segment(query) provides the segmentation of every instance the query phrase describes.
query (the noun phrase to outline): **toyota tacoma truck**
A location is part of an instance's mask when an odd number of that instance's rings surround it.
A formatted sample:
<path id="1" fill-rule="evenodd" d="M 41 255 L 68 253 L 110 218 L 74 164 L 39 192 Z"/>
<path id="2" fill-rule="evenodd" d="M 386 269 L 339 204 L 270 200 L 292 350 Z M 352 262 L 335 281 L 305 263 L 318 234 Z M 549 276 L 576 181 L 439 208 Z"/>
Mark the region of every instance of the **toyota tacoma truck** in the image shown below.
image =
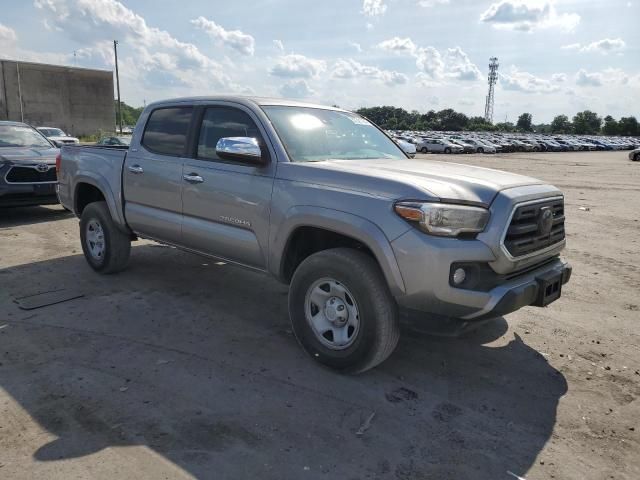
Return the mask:
<path id="1" fill-rule="evenodd" d="M 453 335 L 528 305 L 543 307 L 558 299 L 572 269 L 559 255 L 565 244 L 564 196 L 557 188 L 536 179 L 496 170 L 408 157 L 382 130 L 359 115 L 344 110 L 279 99 L 221 96 L 168 100 L 146 106 L 134 130 L 129 147 L 63 146 L 58 168 L 60 202 L 80 218 L 80 238 L 86 260 L 93 269 L 104 274 L 120 271 L 127 265 L 132 241 L 143 237 L 269 274 L 289 285 L 288 305 L 293 331 L 303 348 L 320 363 L 341 371 L 355 373 L 374 367 L 390 355 L 398 343 L 400 319 Z"/>

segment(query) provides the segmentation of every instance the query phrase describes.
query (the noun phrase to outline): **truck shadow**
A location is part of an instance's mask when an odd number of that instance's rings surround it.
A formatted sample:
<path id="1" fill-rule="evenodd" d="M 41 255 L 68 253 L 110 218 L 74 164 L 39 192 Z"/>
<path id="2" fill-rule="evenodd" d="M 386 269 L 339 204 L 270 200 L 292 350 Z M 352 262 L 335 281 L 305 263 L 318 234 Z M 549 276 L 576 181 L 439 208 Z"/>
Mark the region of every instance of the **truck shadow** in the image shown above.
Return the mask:
<path id="1" fill-rule="evenodd" d="M 117 446 L 147 446 L 189 474 L 202 478 L 433 478 L 464 478 L 489 479 L 512 478 L 507 471 L 524 476 L 552 435 L 558 402 L 567 389 L 565 378 L 500 319 L 460 339 L 442 339 L 406 332 L 392 358 L 378 368 L 361 376 L 341 376 L 316 365 L 301 351 L 289 329 L 286 306 L 287 287 L 258 274 L 153 244 L 134 247 L 130 269 L 115 276 L 100 276 L 91 271 L 79 255 L 0 270 L 0 316 L 7 327 L 0 329 L 0 387 L 9 394 L 3 400 L 30 415 L 28 431 L 44 429 L 53 436 L 19 434 L 33 451 L 33 462 L 22 468 L 36 476 L 54 462 L 58 472 L 64 471 L 64 460 L 85 457 L 95 471 L 116 477 L 129 466 L 108 464 L 101 455 L 106 448 Z M 86 297 L 28 312 L 19 310 L 13 302 L 14 297 L 51 289 L 80 288 Z M 4 425 L 3 435 L 16 435 L 24 423 Z M 375 415 L 361 436 L 357 434 L 373 411 Z M 19 458 L 17 452 L 7 452 L 8 458 Z"/>
<path id="2" fill-rule="evenodd" d="M 59 205 L 52 205 L 48 206 L 11 207 L 0 207 L 0 228 L 5 228 L 47 222 L 71 217 L 73 214 L 63 208 Z"/>

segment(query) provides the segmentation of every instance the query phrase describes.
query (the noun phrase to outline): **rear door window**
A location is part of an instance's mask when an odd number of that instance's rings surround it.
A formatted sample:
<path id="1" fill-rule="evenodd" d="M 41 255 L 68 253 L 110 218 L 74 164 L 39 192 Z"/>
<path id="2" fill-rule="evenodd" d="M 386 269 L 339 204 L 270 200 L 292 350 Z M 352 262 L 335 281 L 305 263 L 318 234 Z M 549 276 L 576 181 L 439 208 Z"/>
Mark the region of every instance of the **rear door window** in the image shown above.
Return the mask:
<path id="1" fill-rule="evenodd" d="M 193 111 L 193 107 L 171 107 L 167 108 L 161 108 L 153 111 L 148 119 L 142 141 L 143 146 L 155 153 L 174 156 L 182 156 L 184 152 Z"/>

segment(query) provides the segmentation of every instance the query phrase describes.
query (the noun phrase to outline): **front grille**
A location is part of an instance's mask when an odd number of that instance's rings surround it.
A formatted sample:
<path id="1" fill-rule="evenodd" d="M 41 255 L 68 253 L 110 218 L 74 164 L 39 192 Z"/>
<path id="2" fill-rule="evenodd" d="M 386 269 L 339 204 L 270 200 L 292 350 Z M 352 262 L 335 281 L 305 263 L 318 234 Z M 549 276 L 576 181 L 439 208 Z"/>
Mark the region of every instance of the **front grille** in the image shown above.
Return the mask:
<path id="1" fill-rule="evenodd" d="M 6 181 L 10 183 L 30 183 L 53 182 L 57 182 L 55 167 L 51 165 L 47 172 L 41 172 L 34 168 L 30 167 L 12 167 L 6 175 Z"/>
<path id="2" fill-rule="evenodd" d="M 564 200 L 560 198 L 535 203 L 522 205 L 516 208 L 504 239 L 504 246 L 512 257 L 518 258 L 538 251 L 561 242 L 565 238 L 564 215 Z M 550 231 L 545 232 L 543 216 L 545 210 L 550 210 L 552 215 Z"/>

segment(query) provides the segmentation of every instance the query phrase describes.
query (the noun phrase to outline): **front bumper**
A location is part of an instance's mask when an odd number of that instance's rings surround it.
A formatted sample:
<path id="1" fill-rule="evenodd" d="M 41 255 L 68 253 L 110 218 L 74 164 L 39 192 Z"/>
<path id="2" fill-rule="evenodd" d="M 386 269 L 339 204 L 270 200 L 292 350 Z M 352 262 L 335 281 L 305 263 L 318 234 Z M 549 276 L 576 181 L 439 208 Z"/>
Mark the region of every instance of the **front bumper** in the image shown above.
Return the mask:
<path id="1" fill-rule="evenodd" d="M 0 207 L 28 206 L 37 205 L 42 205 L 57 204 L 58 200 L 55 188 L 55 183 L 41 184 L 32 184 L 28 183 L 14 184 L 0 183 Z"/>
<path id="2" fill-rule="evenodd" d="M 564 245 L 564 241 L 530 255 L 510 259 L 501 247 L 501 240 L 512 211 L 516 206 L 531 200 L 557 197 L 558 192 L 553 186 L 536 185 L 506 190 L 498 195 L 490 208 L 491 219 L 486 229 L 474 239 L 454 239 L 430 236 L 417 229 L 412 229 L 390 242 L 405 284 L 404 293 L 395 298 L 402 311 L 413 312 L 412 317 L 421 318 L 425 321 L 436 318 L 443 320 L 471 323 L 507 314 L 527 305 L 535 304 L 540 290 L 541 279 L 561 279 L 558 289 L 569 280 L 571 267 L 558 256 Z M 452 278 L 456 265 L 478 265 L 476 270 L 466 270 L 468 280 L 457 286 Z"/>

